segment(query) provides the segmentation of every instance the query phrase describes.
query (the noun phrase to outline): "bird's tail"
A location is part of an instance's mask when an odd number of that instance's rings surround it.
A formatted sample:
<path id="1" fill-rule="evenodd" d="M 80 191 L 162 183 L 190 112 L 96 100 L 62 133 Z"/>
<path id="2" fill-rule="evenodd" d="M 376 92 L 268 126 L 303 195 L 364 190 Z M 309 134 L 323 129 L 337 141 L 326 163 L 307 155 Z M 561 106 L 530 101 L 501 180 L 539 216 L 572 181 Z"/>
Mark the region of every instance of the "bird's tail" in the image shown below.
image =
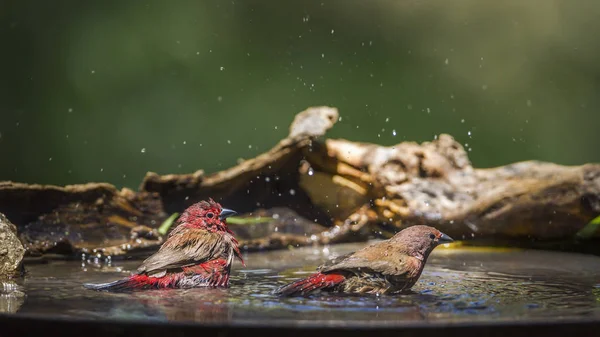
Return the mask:
<path id="1" fill-rule="evenodd" d="M 338 274 L 327 274 L 317 273 L 305 278 L 283 286 L 274 291 L 274 294 L 286 296 L 303 295 L 313 291 L 331 288 L 345 281 L 345 276 Z"/>
<path id="2" fill-rule="evenodd" d="M 84 288 L 92 290 L 101 291 L 119 292 L 130 291 L 139 288 L 136 282 L 130 278 L 126 278 L 124 279 L 118 280 L 111 282 L 107 283 L 93 284 L 89 283 L 83 284 Z"/>

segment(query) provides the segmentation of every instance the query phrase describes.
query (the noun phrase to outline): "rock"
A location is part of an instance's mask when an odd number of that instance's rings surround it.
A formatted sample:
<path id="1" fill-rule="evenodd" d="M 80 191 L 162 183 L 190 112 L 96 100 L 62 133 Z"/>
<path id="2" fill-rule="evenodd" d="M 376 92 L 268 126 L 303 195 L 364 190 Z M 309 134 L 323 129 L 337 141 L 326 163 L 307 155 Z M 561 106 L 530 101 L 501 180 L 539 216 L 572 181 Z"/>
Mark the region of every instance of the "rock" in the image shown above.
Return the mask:
<path id="1" fill-rule="evenodd" d="M 9 221 L 4 214 L 0 213 L 0 277 L 4 278 L 16 276 L 20 271 L 21 264 L 25 253 L 25 250 L 21 242 L 18 237 L 16 226 Z"/>

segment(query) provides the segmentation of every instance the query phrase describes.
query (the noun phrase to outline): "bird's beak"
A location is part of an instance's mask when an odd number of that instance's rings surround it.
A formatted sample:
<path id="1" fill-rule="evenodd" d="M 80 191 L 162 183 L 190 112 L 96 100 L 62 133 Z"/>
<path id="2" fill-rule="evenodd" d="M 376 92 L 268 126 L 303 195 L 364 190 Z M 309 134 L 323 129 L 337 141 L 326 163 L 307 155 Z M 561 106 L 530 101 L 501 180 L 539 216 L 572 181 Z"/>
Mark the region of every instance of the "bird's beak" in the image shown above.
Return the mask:
<path id="1" fill-rule="evenodd" d="M 223 208 L 221 211 L 219 218 L 221 220 L 225 220 L 226 218 L 237 214 L 237 212 L 229 209 Z"/>
<path id="2" fill-rule="evenodd" d="M 452 238 L 447 235 L 443 233 L 441 233 L 440 237 L 438 239 L 438 243 L 441 244 L 449 243 L 455 241 Z"/>

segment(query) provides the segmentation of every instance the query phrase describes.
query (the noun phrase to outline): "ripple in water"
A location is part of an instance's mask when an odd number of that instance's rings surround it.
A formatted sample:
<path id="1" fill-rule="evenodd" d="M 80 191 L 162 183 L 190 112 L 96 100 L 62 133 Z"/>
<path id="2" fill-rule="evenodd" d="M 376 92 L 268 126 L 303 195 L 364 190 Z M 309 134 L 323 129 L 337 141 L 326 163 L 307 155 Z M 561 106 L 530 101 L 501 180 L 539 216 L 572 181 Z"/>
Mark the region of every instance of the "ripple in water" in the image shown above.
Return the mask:
<path id="1" fill-rule="evenodd" d="M 600 258 L 586 255 L 535 251 L 505 251 L 437 248 L 430 258 L 422 276 L 410 294 L 389 296 L 363 296 L 320 293 L 306 297 L 280 298 L 270 294 L 278 286 L 309 274 L 330 255 L 339 255 L 361 248 L 363 244 L 334 245 L 325 250 L 309 248 L 253 254 L 246 256 L 248 267 L 244 269 L 236 263 L 230 289 L 157 290 L 124 294 L 99 293 L 81 288 L 81 284 L 87 282 L 104 282 L 125 276 L 137 267 L 138 262 L 112 260 L 111 266 L 84 265 L 79 261 L 68 262 L 58 261 L 45 264 L 28 266 L 28 275 L 20 290 L 26 295 L 27 301 L 15 301 L 13 295 L 9 312 L 67 317 L 83 317 L 134 320 L 189 321 L 214 323 L 235 322 L 270 322 L 309 321 L 316 324 L 328 322 L 354 324 L 401 323 L 427 320 L 440 322 L 511 320 L 561 318 L 600 318 Z"/>

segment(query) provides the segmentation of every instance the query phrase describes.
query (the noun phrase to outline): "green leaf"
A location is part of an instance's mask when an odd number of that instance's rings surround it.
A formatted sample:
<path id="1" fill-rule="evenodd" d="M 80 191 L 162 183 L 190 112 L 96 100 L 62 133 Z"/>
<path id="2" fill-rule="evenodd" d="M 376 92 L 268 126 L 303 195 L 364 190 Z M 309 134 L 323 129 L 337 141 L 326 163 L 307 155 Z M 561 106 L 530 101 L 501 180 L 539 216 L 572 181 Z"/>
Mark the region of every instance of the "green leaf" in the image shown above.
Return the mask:
<path id="1" fill-rule="evenodd" d="M 227 223 L 231 224 L 242 225 L 246 225 L 260 223 L 267 223 L 273 221 L 273 218 L 269 217 L 256 217 L 252 218 L 248 217 L 249 218 L 233 217 L 228 217 L 227 219 Z"/>
<path id="2" fill-rule="evenodd" d="M 174 213 L 162 223 L 158 230 L 159 234 L 162 235 L 166 235 L 169 229 L 172 225 L 175 220 L 179 215 L 179 213 Z"/>
<path id="3" fill-rule="evenodd" d="M 600 302 L 600 284 L 599 284 L 595 286 L 593 290 L 592 288 L 592 294 L 594 295 L 597 302 Z"/>
<path id="4" fill-rule="evenodd" d="M 600 215 L 592 220 L 585 226 L 576 234 L 577 237 L 586 239 L 591 237 L 597 232 L 600 227 Z"/>

